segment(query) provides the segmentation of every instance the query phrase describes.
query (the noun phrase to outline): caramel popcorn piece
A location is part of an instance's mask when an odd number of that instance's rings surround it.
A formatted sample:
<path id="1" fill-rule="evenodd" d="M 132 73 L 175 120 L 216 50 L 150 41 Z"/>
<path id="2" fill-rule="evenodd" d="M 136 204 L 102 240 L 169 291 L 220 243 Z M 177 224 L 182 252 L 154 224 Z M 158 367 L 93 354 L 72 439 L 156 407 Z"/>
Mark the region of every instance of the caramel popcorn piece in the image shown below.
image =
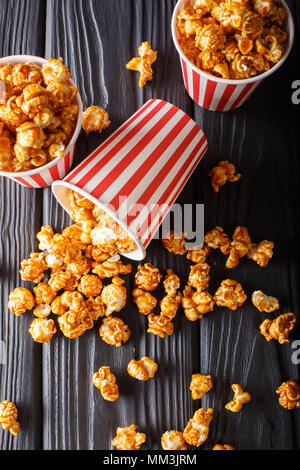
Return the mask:
<path id="1" fill-rule="evenodd" d="M 289 343 L 289 339 L 288 339 L 290 331 L 292 331 L 296 322 L 296 318 L 294 313 L 288 313 L 280 315 L 275 319 L 273 320 L 266 319 L 260 326 L 260 332 L 265 338 L 268 342 L 273 339 L 277 340 L 281 344 Z"/>
<path id="2" fill-rule="evenodd" d="M 201 264 L 206 262 L 206 259 L 208 255 L 209 255 L 211 251 L 209 247 L 208 247 L 205 243 L 201 249 L 188 250 L 187 259 L 197 264 Z"/>
<path id="3" fill-rule="evenodd" d="M 47 304 L 43 303 L 41 303 L 37 305 L 36 306 L 33 310 L 33 314 L 38 318 L 46 318 L 50 315 L 51 311 L 51 306 Z"/>
<path id="4" fill-rule="evenodd" d="M 255 307 L 261 312 L 271 313 L 275 311 L 275 310 L 279 310 L 279 305 L 278 300 L 274 297 L 268 296 L 265 294 L 260 290 L 253 292 L 252 297 L 252 302 Z"/>
<path id="5" fill-rule="evenodd" d="M 182 300 L 182 295 L 180 292 L 173 294 L 172 295 L 168 294 L 162 299 L 160 303 L 161 315 L 167 317 L 171 320 L 175 317 L 178 309 L 181 304 Z"/>
<path id="6" fill-rule="evenodd" d="M 93 328 L 94 324 L 93 320 L 84 300 L 83 296 L 78 292 L 68 293 L 68 300 L 64 297 L 62 295 L 62 303 L 68 306 L 69 310 L 64 314 L 59 316 L 58 321 L 60 328 L 62 332 L 67 338 L 74 339 L 79 337 L 84 334 L 86 330 Z"/>
<path id="7" fill-rule="evenodd" d="M 18 412 L 16 407 L 15 404 L 7 400 L 6 400 L 0 403 L 0 425 L 2 426 L 3 430 L 9 430 L 12 435 L 16 437 L 19 432 L 20 425 L 17 421 Z"/>
<path id="8" fill-rule="evenodd" d="M 116 437 L 112 441 L 112 445 L 116 447 L 118 451 L 119 450 L 139 450 L 141 446 L 146 440 L 146 434 L 142 433 L 136 433 L 137 425 L 133 425 L 124 428 L 118 427 L 117 429 L 117 433 Z"/>
<path id="9" fill-rule="evenodd" d="M 252 247 L 252 242 L 248 231 L 246 227 L 238 226 L 235 230 L 232 239 L 231 247 L 229 256 L 226 263 L 226 267 L 229 269 L 235 268 L 239 263 L 239 259 L 247 255 Z"/>
<path id="10" fill-rule="evenodd" d="M 140 57 L 136 57 L 132 59 L 127 63 L 126 67 L 127 69 L 140 72 L 139 87 L 143 87 L 147 82 L 152 80 L 153 76 L 152 64 L 156 61 L 157 57 L 157 51 L 152 50 L 150 43 L 147 41 L 142 43 L 138 50 Z"/>
<path id="11" fill-rule="evenodd" d="M 213 448 L 212 450 L 216 450 L 227 451 L 234 450 L 236 449 L 232 446 L 228 444 L 223 444 L 225 445 L 220 444 L 216 444 Z"/>
<path id="12" fill-rule="evenodd" d="M 132 272 L 132 265 L 130 264 L 125 265 L 120 261 L 111 261 L 107 260 L 98 265 L 97 261 L 92 264 L 93 268 L 92 272 L 96 274 L 101 279 L 109 278 L 113 277 L 118 276 L 121 274 L 126 275 Z"/>
<path id="13" fill-rule="evenodd" d="M 174 430 L 170 431 L 166 431 L 161 437 L 161 444 L 163 449 L 166 450 L 187 450 L 187 447 L 184 440 L 183 435 L 181 432 Z"/>
<path id="14" fill-rule="evenodd" d="M 206 376 L 201 374 L 193 374 L 192 376 L 192 380 L 189 387 L 192 393 L 192 398 L 193 400 L 200 399 L 202 398 L 204 394 L 208 392 L 212 387 L 212 379 L 210 375 Z"/>
<path id="15" fill-rule="evenodd" d="M 272 257 L 273 255 L 274 243 L 270 241 L 263 241 L 257 245 L 253 244 L 252 247 L 247 255 L 248 258 L 253 260 L 254 261 L 261 267 L 266 267 L 269 261 Z"/>
<path id="16" fill-rule="evenodd" d="M 139 361 L 133 360 L 130 361 L 127 368 L 128 374 L 132 377 L 138 380 L 145 381 L 149 379 L 149 378 L 153 378 L 157 370 L 158 366 L 158 364 L 154 362 L 151 358 L 147 357 L 142 357 Z"/>
<path id="17" fill-rule="evenodd" d="M 210 408 L 206 411 L 206 410 L 202 408 L 197 410 L 194 414 L 193 418 L 189 421 L 183 433 L 183 437 L 188 444 L 199 447 L 205 442 L 208 436 L 209 432 L 209 425 L 213 417 L 214 410 Z"/>
<path id="18" fill-rule="evenodd" d="M 46 343 L 50 342 L 53 336 L 57 331 L 56 327 L 53 320 L 49 319 L 51 320 L 41 318 L 37 318 L 35 319 L 34 319 L 28 331 L 31 335 L 34 341 L 40 343 Z"/>
<path id="19" fill-rule="evenodd" d="M 148 292 L 141 289 L 135 288 L 132 292 L 133 300 L 136 304 L 140 313 L 146 315 L 147 315 L 155 308 L 157 303 L 157 299 Z"/>
<path id="20" fill-rule="evenodd" d="M 117 317 L 110 316 L 106 318 L 105 317 L 99 331 L 101 337 L 107 344 L 114 345 L 117 347 L 119 347 L 129 339 L 131 333 L 129 328 L 121 319 Z"/>
<path id="21" fill-rule="evenodd" d="M 40 282 L 38 285 L 33 288 L 33 290 L 35 294 L 35 303 L 38 305 L 44 303 L 49 304 L 53 301 L 56 296 L 56 294 L 52 289 L 49 284 L 48 281 L 43 281 L 45 282 Z"/>
<path id="22" fill-rule="evenodd" d="M 64 315 L 68 311 L 68 307 L 66 306 L 62 303 L 62 296 L 58 296 L 52 301 L 51 306 L 51 310 L 53 314 L 60 316 L 60 315 Z"/>
<path id="23" fill-rule="evenodd" d="M 41 251 L 50 249 L 50 245 L 54 235 L 52 227 L 48 225 L 44 226 L 42 226 L 40 232 L 38 232 L 36 236 L 40 243 L 39 244 L 39 248 Z"/>
<path id="24" fill-rule="evenodd" d="M 170 231 L 170 232 L 164 234 L 163 237 L 162 241 L 163 245 L 169 252 L 174 254 L 177 255 L 182 255 L 186 253 L 186 245 L 185 238 L 186 234 L 184 232 L 180 233 L 175 233 L 174 231 Z"/>
<path id="25" fill-rule="evenodd" d="M 215 302 L 212 296 L 206 291 L 198 292 L 199 291 L 194 292 L 188 285 L 183 292 L 182 304 L 186 318 L 191 321 L 195 321 L 202 318 L 205 314 L 213 310 Z"/>
<path id="26" fill-rule="evenodd" d="M 242 409 L 243 405 L 247 404 L 251 399 L 251 395 L 247 392 L 244 392 L 243 388 L 238 384 L 233 384 L 231 387 L 234 393 L 234 396 L 232 401 L 225 406 L 226 409 L 232 412 L 238 412 Z"/>
<path id="27" fill-rule="evenodd" d="M 172 269 L 168 269 L 163 284 L 165 290 L 168 295 L 175 295 L 177 290 L 180 288 L 180 281 L 179 277 L 175 274 L 174 273 Z"/>
<path id="28" fill-rule="evenodd" d="M 71 276 L 70 272 L 65 272 L 61 270 L 59 270 L 51 274 L 49 281 L 48 282 L 48 283 L 53 292 L 57 292 L 65 288 L 68 280 L 70 280 Z"/>
<path id="29" fill-rule="evenodd" d="M 106 307 L 106 316 L 110 315 L 114 312 L 119 312 L 126 304 L 127 297 L 127 293 L 126 288 L 121 285 L 125 282 L 121 278 L 115 277 L 112 280 L 112 284 L 108 285 L 104 287 L 101 293 L 101 298 L 103 302 Z"/>
<path id="30" fill-rule="evenodd" d="M 156 289 L 159 284 L 161 280 L 162 276 L 159 271 L 159 269 L 154 267 L 151 263 L 145 263 L 147 264 L 137 266 L 139 267 L 135 276 L 135 280 L 137 287 L 143 290 L 152 291 Z"/>
<path id="31" fill-rule="evenodd" d="M 81 278 L 78 288 L 78 291 L 85 295 L 87 297 L 98 297 L 101 292 L 103 286 L 101 281 L 98 276 L 94 275 L 86 275 Z"/>
<path id="32" fill-rule="evenodd" d="M 93 376 L 92 383 L 99 389 L 104 400 L 112 402 L 116 401 L 119 397 L 119 389 L 116 383 L 116 379 L 114 375 L 110 370 L 110 367 L 106 366 L 102 366 Z"/>
<path id="33" fill-rule="evenodd" d="M 30 258 L 22 261 L 21 264 L 22 269 L 20 271 L 21 278 L 24 280 L 36 282 L 34 283 L 38 284 L 42 280 L 44 276 L 44 272 L 48 269 L 45 260 L 45 253 L 31 253 Z"/>
<path id="34" fill-rule="evenodd" d="M 209 273 L 210 269 L 210 266 L 206 263 L 200 263 L 190 267 L 190 273 L 188 281 L 188 285 L 195 288 L 196 290 L 200 292 L 206 289 L 209 285 L 210 277 Z"/>
<path id="35" fill-rule="evenodd" d="M 158 315 L 150 314 L 148 317 L 148 327 L 147 331 L 148 333 L 152 333 L 159 336 L 163 339 L 165 335 L 169 335 L 169 336 L 173 334 L 174 326 L 174 325 L 171 320 L 167 317 L 163 315 Z"/>
<path id="36" fill-rule="evenodd" d="M 236 280 L 227 279 L 222 281 L 220 286 L 216 292 L 214 298 L 217 306 L 226 307 L 232 310 L 236 310 L 243 305 L 247 298 L 247 296 L 244 291 L 241 285 Z"/>
<path id="37" fill-rule="evenodd" d="M 96 132 L 101 133 L 103 130 L 108 128 L 111 122 L 109 119 L 109 114 L 102 108 L 98 106 L 90 106 L 84 111 L 82 119 L 82 127 L 87 133 L 92 132 Z"/>
<path id="38" fill-rule="evenodd" d="M 35 305 L 35 301 L 33 295 L 28 289 L 20 287 L 15 289 L 10 293 L 9 297 L 8 306 L 9 310 L 17 316 L 19 316 L 24 313 L 28 310 L 32 310 Z"/>
<path id="39" fill-rule="evenodd" d="M 106 311 L 105 306 L 100 295 L 97 297 L 89 297 L 85 302 L 86 305 L 88 309 L 90 316 L 94 322 L 95 321 L 97 320 L 101 317 L 105 316 Z"/>
<path id="40" fill-rule="evenodd" d="M 229 238 L 224 232 L 222 227 L 217 226 L 212 230 L 205 235 L 205 242 L 208 246 L 209 247 L 215 249 L 220 249 L 223 254 L 228 255 L 230 251 L 231 243 Z"/>
<path id="41" fill-rule="evenodd" d="M 57 59 L 49 58 L 46 62 L 42 67 L 41 72 L 44 81 L 46 85 L 47 85 L 52 82 L 61 81 L 68 81 L 70 78 L 68 67 L 63 64 L 63 59 L 61 58 Z"/>
<path id="42" fill-rule="evenodd" d="M 300 389 L 299 385 L 296 381 L 292 380 L 290 380 L 286 382 L 283 382 L 281 386 L 276 390 L 276 393 L 279 394 L 279 402 L 281 406 L 289 410 L 300 408 Z M 1 419 L 0 417 L 0 421 L 1 423 Z"/>

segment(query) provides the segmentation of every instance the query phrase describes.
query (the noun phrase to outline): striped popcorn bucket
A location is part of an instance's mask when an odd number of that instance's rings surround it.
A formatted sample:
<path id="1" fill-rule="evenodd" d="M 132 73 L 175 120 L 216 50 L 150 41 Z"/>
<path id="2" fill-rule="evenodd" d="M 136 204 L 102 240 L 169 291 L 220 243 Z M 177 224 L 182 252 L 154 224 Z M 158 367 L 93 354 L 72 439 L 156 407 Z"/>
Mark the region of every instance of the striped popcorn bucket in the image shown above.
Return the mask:
<path id="1" fill-rule="evenodd" d="M 192 63 L 184 54 L 178 41 L 179 37 L 177 26 L 177 15 L 185 8 L 193 4 L 193 0 L 179 0 L 176 5 L 173 13 L 172 22 L 172 34 L 174 43 L 180 57 L 183 76 L 185 87 L 188 93 L 193 100 L 202 107 L 211 111 L 215 111 L 220 112 L 233 110 L 241 106 L 252 94 L 263 80 L 275 72 L 286 60 L 292 48 L 294 37 L 294 25 L 292 16 L 286 2 L 282 0 L 281 1 L 287 12 L 287 30 L 289 34 L 288 42 L 285 53 L 278 63 L 269 70 L 252 78 L 240 80 L 226 80 L 207 73 L 201 70 Z"/>
<path id="2" fill-rule="evenodd" d="M 82 102 L 79 93 L 76 96 L 76 103 L 79 107 L 79 111 L 77 123 L 73 136 L 65 150 L 63 158 L 58 158 L 47 164 L 32 170 L 21 172 L 12 172 L 0 171 L 0 175 L 7 177 L 21 185 L 28 188 L 42 188 L 50 186 L 56 180 L 62 179 L 70 170 L 74 160 L 75 144 L 81 130 L 82 114 Z M 34 56 L 24 55 L 7 56 L 0 59 L 0 66 L 9 63 L 11 64 L 31 62 L 42 66 L 46 61 L 46 59 Z M 76 85 L 70 79 L 70 83 L 75 87 Z"/>
<path id="3" fill-rule="evenodd" d="M 134 240 L 137 246 L 136 251 L 123 255 L 138 261 L 144 259 L 147 247 L 159 228 L 179 194 L 207 150 L 207 140 L 202 130 L 188 115 L 168 102 L 156 99 L 152 99 L 144 104 L 143 106 L 61 181 L 54 182 L 52 186 L 53 193 L 66 211 L 70 213 L 69 191 L 73 190 L 83 195 L 109 214 Z"/>

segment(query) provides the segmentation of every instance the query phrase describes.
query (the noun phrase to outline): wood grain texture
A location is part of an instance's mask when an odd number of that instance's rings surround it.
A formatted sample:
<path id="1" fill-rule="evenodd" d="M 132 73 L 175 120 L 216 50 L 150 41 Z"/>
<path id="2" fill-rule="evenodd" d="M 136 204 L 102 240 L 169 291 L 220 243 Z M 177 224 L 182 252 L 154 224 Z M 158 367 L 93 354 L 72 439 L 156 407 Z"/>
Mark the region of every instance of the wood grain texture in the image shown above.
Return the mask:
<path id="1" fill-rule="evenodd" d="M 16 440 L 0 432 L 0 449 L 110 449 L 116 427 L 135 423 L 147 436 L 146 449 L 160 449 L 160 435 L 167 429 L 182 430 L 195 410 L 201 406 L 216 409 L 209 438 L 201 449 L 211 449 L 216 442 L 229 442 L 239 449 L 300 449 L 300 423 L 298 410 L 289 413 L 279 406 L 275 391 L 284 379 L 299 379 L 299 368 L 291 362 L 292 346 L 266 342 L 257 329 L 266 316 L 251 306 L 250 295 L 257 288 L 280 299 L 281 312 L 294 311 L 299 318 L 299 253 L 298 244 L 300 228 L 298 214 L 299 186 L 298 135 L 299 109 L 291 103 L 291 82 L 297 79 L 296 55 L 299 50 L 300 10 L 298 0 L 289 0 L 295 20 L 297 34 L 293 52 L 284 67 L 261 85 L 251 99 L 239 110 L 223 114 L 206 111 L 193 104 L 184 89 L 178 56 L 172 42 L 170 23 L 175 0 L 78 0 L 18 1 L 5 0 L 5 14 L 0 12 L 0 36 L 3 55 L 19 51 L 64 58 L 79 89 L 85 106 L 96 104 L 108 109 L 113 124 L 101 136 L 81 134 L 76 149 L 76 163 L 83 159 L 142 104 L 152 97 L 165 99 L 180 107 L 196 120 L 207 135 L 210 149 L 179 198 L 180 203 L 205 203 L 205 230 L 219 224 L 231 235 L 236 225 L 247 225 L 254 240 L 273 239 L 276 247 L 274 257 L 267 268 L 261 269 L 253 262 L 242 260 L 239 267 L 228 273 L 225 268 L 225 257 L 214 252 L 209 259 L 212 275 L 210 291 L 214 293 L 223 278 L 231 277 L 241 282 L 249 298 L 246 304 L 236 312 L 218 308 L 197 323 L 188 322 L 181 310 L 176 316 L 174 336 L 162 340 L 146 333 L 147 319 L 138 313 L 131 300 L 120 314 L 132 331 L 131 339 L 121 348 L 114 348 L 102 342 L 98 333 L 99 324 L 78 340 L 68 340 L 59 333 L 48 346 L 34 345 L 27 333 L 31 315 L 18 319 L 8 313 L 6 305 L 9 291 L 21 283 L 18 275 L 19 263 L 34 247 L 34 236 L 41 224 L 52 224 L 58 232 L 71 221 L 54 199 L 50 189 L 29 192 L 2 177 L 0 190 L 1 264 L 1 309 L 0 337 L 8 346 L 8 363 L 0 369 L 0 399 L 11 398 L 19 404 L 23 430 Z M 138 75 L 125 69 L 126 62 L 137 53 L 138 45 L 146 39 L 160 52 L 152 84 L 138 89 Z M 238 184 L 227 184 L 216 197 L 211 190 L 207 173 L 220 159 L 227 159 L 236 164 L 243 177 Z M 105 403 L 91 382 L 92 375 L 101 365 L 110 365 L 117 379 L 122 394 L 116 403 Z M 170 267 L 186 282 L 190 263 L 183 257 L 170 255 L 156 239 L 147 250 L 147 260 L 165 270 Z M 160 364 L 156 378 L 144 383 L 136 382 L 126 372 L 128 361 L 148 355 Z M 229 413 L 223 407 L 231 398 L 230 383 L 240 383 L 254 397 L 240 414 Z M 194 372 L 210 373 L 215 387 L 201 400 L 193 403 L 188 387 Z M 133 288 L 133 276 L 128 276 L 125 283 L 129 290 Z M 292 334 L 292 339 L 299 338 L 299 325 Z"/>

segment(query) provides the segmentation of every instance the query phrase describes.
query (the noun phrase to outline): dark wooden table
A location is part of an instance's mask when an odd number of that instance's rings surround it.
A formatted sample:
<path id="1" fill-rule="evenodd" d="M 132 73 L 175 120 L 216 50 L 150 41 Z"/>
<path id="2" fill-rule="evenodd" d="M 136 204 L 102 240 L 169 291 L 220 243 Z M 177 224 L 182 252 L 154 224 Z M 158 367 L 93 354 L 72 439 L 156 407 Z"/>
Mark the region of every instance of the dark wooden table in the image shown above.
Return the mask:
<path id="1" fill-rule="evenodd" d="M 0 400 L 9 399 L 17 403 L 21 425 L 20 435 L 15 438 L 0 429 L 0 449 L 109 449 L 117 426 L 127 426 L 134 423 L 147 435 L 146 449 L 160 449 L 160 434 L 169 429 L 182 430 L 196 409 L 212 407 L 215 411 L 209 438 L 201 449 L 211 449 L 216 442 L 229 442 L 239 449 L 300 449 L 300 410 L 288 411 L 279 406 L 275 389 L 286 379 L 299 379 L 299 367 L 292 362 L 293 342 L 300 337 L 300 325 L 293 330 L 290 344 L 267 343 L 257 328 L 267 315 L 258 313 L 249 300 L 253 290 L 260 289 L 280 299 L 281 313 L 294 311 L 299 320 L 299 249 L 300 231 L 298 207 L 300 194 L 299 173 L 299 106 L 291 104 L 292 82 L 299 78 L 299 60 L 300 6 L 298 0 L 288 0 L 295 20 L 296 35 L 294 48 L 286 64 L 259 87 L 251 99 L 242 108 L 230 113 L 215 113 L 204 110 L 194 104 L 185 92 L 177 53 L 171 40 L 170 21 L 176 0 L 0 0 L 0 55 L 23 54 L 64 58 L 79 89 L 85 106 L 96 104 L 108 109 L 112 122 L 110 128 L 101 135 L 80 135 L 76 151 L 76 163 L 84 158 L 141 105 L 148 99 L 154 97 L 165 99 L 185 110 L 202 127 L 208 138 L 209 150 L 180 197 L 180 203 L 205 203 L 205 230 L 219 224 L 231 235 L 236 225 L 246 225 L 255 241 L 269 239 L 275 242 L 274 256 L 267 268 L 261 269 L 254 263 L 243 260 L 233 272 L 226 273 L 223 257 L 214 253 L 209 261 L 212 267 L 211 293 L 215 291 L 222 279 L 232 277 L 240 281 L 248 294 L 248 301 L 236 313 L 219 307 L 196 323 L 189 322 L 181 310 L 176 317 L 174 335 L 163 340 L 146 332 L 147 321 L 130 301 L 121 315 L 132 329 L 132 338 L 121 348 L 114 348 L 99 340 L 98 327 L 76 340 L 67 340 L 59 332 L 49 345 L 35 344 L 27 332 L 33 316 L 30 312 L 18 319 L 7 310 L 8 293 L 17 286 L 32 286 L 19 280 L 20 261 L 37 249 L 36 234 L 42 224 L 51 224 L 58 232 L 71 222 L 54 198 L 50 189 L 28 190 L 1 176 L 0 183 L 1 282 L 0 287 L 1 310 L 0 339 L 6 343 L 7 363 L 0 366 Z M 159 52 L 153 83 L 142 90 L 138 88 L 138 74 L 126 70 L 125 66 L 143 40 L 148 40 Z M 116 403 L 104 402 L 91 381 L 92 374 L 103 364 L 113 366 L 122 395 Z M 227 184 L 216 197 L 210 188 L 208 174 L 213 165 L 224 158 L 234 162 L 244 177 L 238 184 Z M 169 254 L 156 239 L 147 250 L 147 260 L 164 270 L 171 267 L 186 281 L 190 265 L 186 258 Z M 130 359 L 148 355 L 159 362 L 159 370 L 155 379 L 143 384 L 130 378 L 125 369 Z M 201 372 L 213 376 L 214 387 L 200 402 L 193 402 L 188 389 L 192 373 Z M 238 414 L 229 413 L 223 406 L 231 399 L 230 383 L 240 383 L 252 396 L 252 401 Z M 133 288 L 132 276 L 125 281 L 128 288 Z"/>

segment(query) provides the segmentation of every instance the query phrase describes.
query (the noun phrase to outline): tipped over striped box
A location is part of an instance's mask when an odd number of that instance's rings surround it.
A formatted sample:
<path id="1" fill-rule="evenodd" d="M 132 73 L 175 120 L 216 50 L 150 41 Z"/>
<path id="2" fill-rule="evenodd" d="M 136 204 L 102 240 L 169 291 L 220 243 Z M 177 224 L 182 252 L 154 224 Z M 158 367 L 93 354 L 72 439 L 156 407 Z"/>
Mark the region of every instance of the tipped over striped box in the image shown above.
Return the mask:
<path id="1" fill-rule="evenodd" d="M 142 260 L 145 256 L 145 251 L 175 201 L 205 153 L 208 146 L 206 137 L 198 125 L 184 112 L 168 102 L 156 99 L 152 99 L 145 104 L 94 151 L 62 180 L 54 182 L 52 188 L 55 196 L 68 213 L 70 212 L 69 193 L 71 189 L 88 198 L 114 218 L 129 234 L 136 241 L 137 251 L 124 255 L 131 259 Z"/>

